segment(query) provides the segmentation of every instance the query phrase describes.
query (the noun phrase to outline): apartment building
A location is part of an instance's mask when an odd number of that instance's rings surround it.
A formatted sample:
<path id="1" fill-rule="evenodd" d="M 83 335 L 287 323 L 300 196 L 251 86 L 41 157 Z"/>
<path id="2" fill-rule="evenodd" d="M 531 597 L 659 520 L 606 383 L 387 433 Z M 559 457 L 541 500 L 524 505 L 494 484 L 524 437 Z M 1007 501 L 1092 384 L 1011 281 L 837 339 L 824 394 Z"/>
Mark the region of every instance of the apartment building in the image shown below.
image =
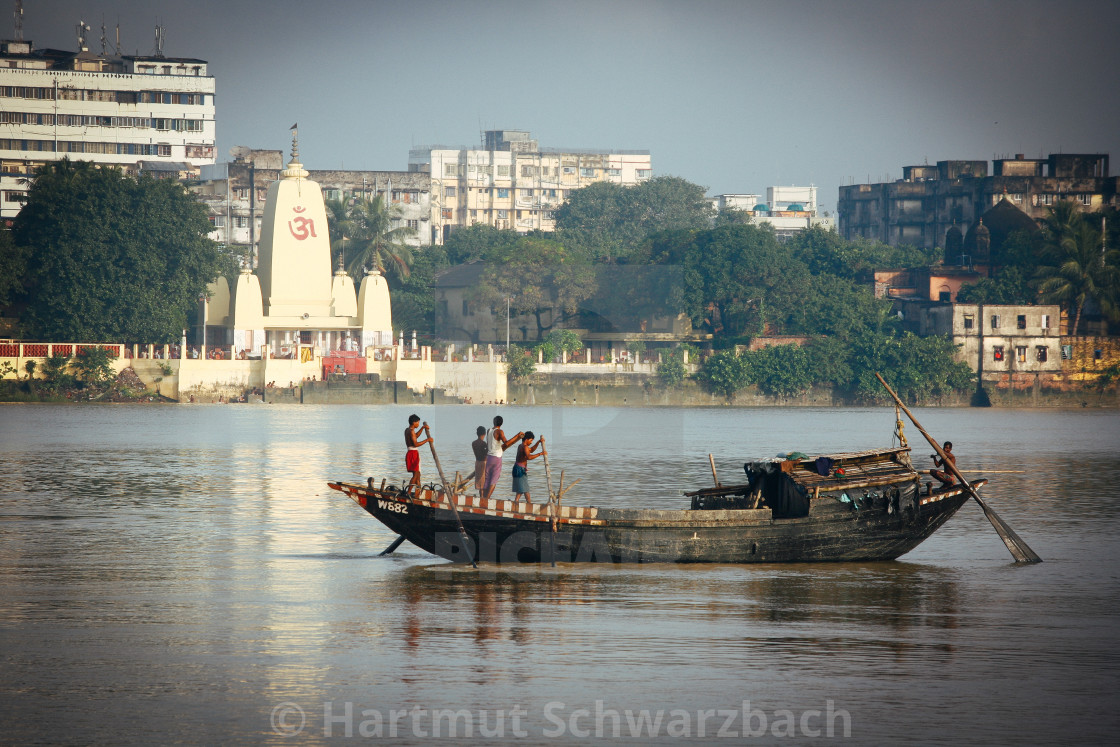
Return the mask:
<path id="1" fill-rule="evenodd" d="M 758 194 L 722 194 L 710 199 L 716 212 L 729 208 L 750 212 L 752 223 L 772 225 L 779 239 L 785 239 L 814 226 L 820 225 L 829 230 L 835 230 L 835 222 L 832 216 L 820 214 L 816 186 L 773 186 L 767 188 L 765 200 Z"/>
<path id="2" fill-rule="evenodd" d="M 283 167 L 283 152 L 278 150 L 259 150 L 241 146 L 233 148 L 234 160 L 201 168 L 200 181 L 192 189 L 206 206 L 214 229 L 209 236 L 216 241 L 244 249 L 243 254 L 249 257 L 248 247 L 254 247 L 254 257 L 261 232 L 265 201 L 269 185 L 280 178 Z M 393 227 L 408 227 L 416 232 L 405 242 L 414 247 L 428 246 L 431 242 L 431 187 L 429 175 L 420 172 L 384 171 L 309 170 L 309 178 L 320 185 L 325 199 L 348 202 L 355 199 L 372 199 L 379 196 L 392 207 L 397 216 L 393 221 Z"/>
<path id="3" fill-rule="evenodd" d="M 434 145 L 410 149 L 408 166 L 409 172 L 429 174 L 431 179 L 431 233 L 433 243 L 441 243 L 454 228 L 483 224 L 525 233 L 534 230 L 550 231 L 555 229 L 555 211 L 573 191 L 599 181 L 633 185 L 652 177 L 650 153 L 644 150 L 590 151 L 541 148 L 528 131 L 510 130 L 485 131 L 482 147 L 477 149 Z"/>
<path id="4" fill-rule="evenodd" d="M 27 191 L 26 178 L 42 165 L 65 158 L 121 167 L 128 174 L 146 172 L 160 177 L 185 178 L 197 175 L 201 167 L 215 162 L 215 81 L 204 60 L 163 56 L 161 48 L 151 57 L 90 52 L 81 33 L 76 51 L 35 48 L 30 40 L 0 40 L 0 218 L 11 219 L 20 211 Z"/>
<path id="5" fill-rule="evenodd" d="M 989 175 L 987 161 L 959 160 L 938 161 L 936 165 L 905 166 L 902 179 L 894 182 L 840 186 L 838 204 L 839 232 L 846 239 L 866 238 L 894 245 L 908 244 L 923 248 L 945 247 L 947 234 L 954 228 L 963 231 L 976 224 L 980 216 L 1004 199 L 1033 219 L 1038 220 L 1046 215 L 1048 209 L 1061 200 L 1072 200 L 1088 213 L 1119 204 L 1117 195 L 1120 177 L 1109 176 L 1109 156 L 1105 154 L 1051 154 L 1047 158 L 1029 159 L 1020 153 L 1013 158 L 995 159 Z"/>
<path id="6" fill-rule="evenodd" d="M 989 373 L 1055 373 L 1061 370 L 1063 357 L 1069 357 L 1060 337 L 1061 311 L 1058 305 L 983 305 L 955 304 L 925 305 L 916 316 L 918 335 L 948 335 L 958 347 L 957 359 L 968 363 L 974 371 Z"/>

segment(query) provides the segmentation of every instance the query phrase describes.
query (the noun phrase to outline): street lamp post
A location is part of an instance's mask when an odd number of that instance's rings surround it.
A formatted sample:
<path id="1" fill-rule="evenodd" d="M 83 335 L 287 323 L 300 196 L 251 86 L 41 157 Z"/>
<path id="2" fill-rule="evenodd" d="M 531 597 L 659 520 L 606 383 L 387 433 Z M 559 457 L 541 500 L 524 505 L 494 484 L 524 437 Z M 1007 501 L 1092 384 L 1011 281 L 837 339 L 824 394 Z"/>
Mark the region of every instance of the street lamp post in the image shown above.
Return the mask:
<path id="1" fill-rule="evenodd" d="M 510 344 L 510 297 L 507 297 L 507 324 L 506 347 L 506 355 L 508 360 Z"/>

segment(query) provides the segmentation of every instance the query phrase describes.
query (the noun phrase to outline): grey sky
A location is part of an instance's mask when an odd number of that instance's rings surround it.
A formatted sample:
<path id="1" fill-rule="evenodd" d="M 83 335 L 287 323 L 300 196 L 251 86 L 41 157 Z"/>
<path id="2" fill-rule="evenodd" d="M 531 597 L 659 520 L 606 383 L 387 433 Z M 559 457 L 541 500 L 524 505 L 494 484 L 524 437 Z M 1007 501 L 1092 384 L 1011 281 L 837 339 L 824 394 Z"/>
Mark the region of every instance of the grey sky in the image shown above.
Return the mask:
<path id="1" fill-rule="evenodd" d="M 818 184 L 824 209 L 834 209 L 840 183 L 900 178 L 902 166 L 952 158 L 986 159 L 1019 153 L 1106 152 L 1120 158 L 1120 44 L 1120 1 L 1016 2 L 865 0 L 763 2 L 630 0 L 494 1 L 270 0 L 25 0 L 24 35 L 39 47 L 74 48 L 79 17 L 91 25 L 89 48 L 99 50 L 100 25 L 121 26 L 123 52 L 152 53 L 155 24 L 165 26 L 165 55 L 207 59 L 217 80 L 218 151 L 222 160 L 233 145 L 288 149 L 288 126 L 299 121 L 301 159 L 308 168 L 407 169 L 408 148 L 419 144 L 477 145 L 483 128 L 528 129 L 546 147 L 649 149 L 656 175 L 678 175 L 718 193 L 759 192 L 774 184 Z M 0 20 L 0 36 L 11 38 L 12 22 Z M 4 0 L 6 20 L 15 3 Z"/>

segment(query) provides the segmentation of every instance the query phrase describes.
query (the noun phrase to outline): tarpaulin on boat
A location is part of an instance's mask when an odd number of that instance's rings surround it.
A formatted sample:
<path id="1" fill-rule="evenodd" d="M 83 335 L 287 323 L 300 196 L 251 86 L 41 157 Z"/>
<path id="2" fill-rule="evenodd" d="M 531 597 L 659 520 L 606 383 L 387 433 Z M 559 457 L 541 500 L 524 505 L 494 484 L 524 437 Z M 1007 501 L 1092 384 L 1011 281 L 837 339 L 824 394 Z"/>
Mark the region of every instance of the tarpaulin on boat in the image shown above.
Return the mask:
<path id="1" fill-rule="evenodd" d="M 773 518 L 793 518 L 809 515 L 809 496 L 804 488 L 792 479 L 787 468 L 782 467 L 790 462 L 748 462 L 743 465 L 750 487 L 750 493 L 761 491 L 766 506 L 771 507 Z"/>

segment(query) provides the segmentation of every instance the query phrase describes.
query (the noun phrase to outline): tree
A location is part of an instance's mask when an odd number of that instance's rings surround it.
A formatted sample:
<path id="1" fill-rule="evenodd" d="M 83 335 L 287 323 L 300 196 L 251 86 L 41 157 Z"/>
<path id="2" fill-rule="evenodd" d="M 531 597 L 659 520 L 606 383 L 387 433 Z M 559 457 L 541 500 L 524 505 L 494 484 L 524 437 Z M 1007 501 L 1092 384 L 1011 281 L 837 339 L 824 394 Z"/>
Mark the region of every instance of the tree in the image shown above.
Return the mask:
<path id="1" fill-rule="evenodd" d="M 1017 266 L 1005 266 L 998 270 L 993 278 L 985 278 L 962 287 L 957 296 L 957 302 L 979 304 L 1003 304 L 1018 305 L 1035 303 L 1038 299 L 1038 292 L 1031 287 L 1027 278 Z"/>
<path id="2" fill-rule="evenodd" d="M 64 160 L 41 166 L 33 179 L 26 204 L 13 223 L 13 240 L 28 253 L 24 295 L 27 305 L 21 320 L 29 334 L 43 339 L 94 341 L 120 338 L 160 343 L 178 340 L 207 285 L 224 271 L 235 271 L 235 259 L 207 237 L 211 227 L 204 206 L 177 181 L 125 176 L 120 170 Z"/>
<path id="3" fill-rule="evenodd" d="M 73 366 L 78 373 L 79 380 L 85 383 L 97 386 L 108 382 L 113 375 L 111 363 L 116 358 L 115 354 L 108 349 L 100 346 L 80 348 L 74 358 Z"/>
<path id="4" fill-rule="evenodd" d="M 662 355 L 662 358 L 657 368 L 657 378 L 663 388 L 672 389 L 680 387 L 688 376 L 688 372 L 683 360 L 684 348 L 678 347 L 670 350 Z"/>
<path id="5" fill-rule="evenodd" d="M 761 393 L 772 396 L 787 398 L 798 396 L 808 391 L 814 383 L 811 358 L 807 350 L 797 345 L 779 345 L 764 348 L 747 354 L 750 358 L 755 380 Z"/>
<path id="6" fill-rule="evenodd" d="M 1117 268 L 1120 251 L 1104 249 L 1101 244 L 1101 234 L 1072 207 L 1071 201 L 1060 201 L 1044 219 L 1043 232 L 1044 259 L 1036 273 L 1040 297 L 1044 302 L 1060 304 L 1075 315 L 1068 333 L 1077 334 L 1082 314 L 1087 302 L 1094 299 L 1103 311 L 1114 313 L 1120 306 L 1117 296 Z"/>
<path id="7" fill-rule="evenodd" d="M 504 307 L 508 298 L 512 312 L 534 315 L 537 325 L 537 339 L 543 339 L 547 331 L 578 312 L 580 304 L 594 293 L 594 270 L 579 253 L 569 251 L 557 241 L 533 236 L 521 237 L 515 245 L 499 245 L 486 254 L 486 266 L 472 295 L 472 299 L 495 308 Z M 551 318 L 545 323 L 545 314 Z"/>
<path id="8" fill-rule="evenodd" d="M 485 224 L 476 224 L 471 226 L 453 230 L 443 244 L 450 265 L 482 261 L 490 252 L 515 245 L 522 236 L 512 229 L 501 229 Z"/>
<path id="9" fill-rule="evenodd" d="M 530 351 L 512 342 L 506 354 L 506 366 L 507 374 L 510 378 L 517 379 L 523 379 L 536 372 L 535 361 Z"/>
<path id="10" fill-rule="evenodd" d="M 388 267 L 396 277 L 402 279 L 408 277 L 412 260 L 412 253 L 405 240 L 416 235 L 416 230 L 405 226 L 393 227 L 393 222 L 399 219 L 400 208 L 386 206 L 382 195 L 371 198 L 359 198 L 348 208 L 343 226 L 347 233 L 343 246 L 346 252 L 345 265 L 350 275 L 357 279 L 363 277 L 368 266 L 384 273 Z"/>
<path id="11" fill-rule="evenodd" d="M 721 395 L 728 401 L 734 401 L 735 394 L 752 383 L 751 370 L 747 360 L 733 351 L 724 351 L 710 356 L 703 364 L 697 376 L 700 381 L 710 392 Z"/>
<path id="12" fill-rule="evenodd" d="M 23 280 L 27 267 L 27 253 L 25 248 L 14 244 L 10 230 L 0 225 L 0 310 L 10 305 L 23 289 Z"/>
<path id="13" fill-rule="evenodd" d="M 670 229 L 699 230 L 709 228 L 713 214 L 711 205 L 705 196 L 705 189 L 678 177 L 665 176 L 651 179 L 636 185 L 624 186 L 607 182 L 598 182 L 573 192 L 556 213 L 557 232 L 566 245 L 585 250 L 592 258 L 609 264 L 627 259 L 646 238 L 654 233 Z"/>
<path id="14" fill-rule="evenodd" d="M 695 327 L 708 329 L 714 334 L 732 337 L 762 334 L 769 323 L 783 328 L 809 291 L 809 275 L 804 265 L 789 256 L 779 243 L 771 227 L 750 224 L 726 226 L 697 232 L 679 232 L 662 234 L 654 240 L 653 255 L 658 261 L 682 266 L 683 281 L 675 298 L 679 311 L 690 315 Z"/>

